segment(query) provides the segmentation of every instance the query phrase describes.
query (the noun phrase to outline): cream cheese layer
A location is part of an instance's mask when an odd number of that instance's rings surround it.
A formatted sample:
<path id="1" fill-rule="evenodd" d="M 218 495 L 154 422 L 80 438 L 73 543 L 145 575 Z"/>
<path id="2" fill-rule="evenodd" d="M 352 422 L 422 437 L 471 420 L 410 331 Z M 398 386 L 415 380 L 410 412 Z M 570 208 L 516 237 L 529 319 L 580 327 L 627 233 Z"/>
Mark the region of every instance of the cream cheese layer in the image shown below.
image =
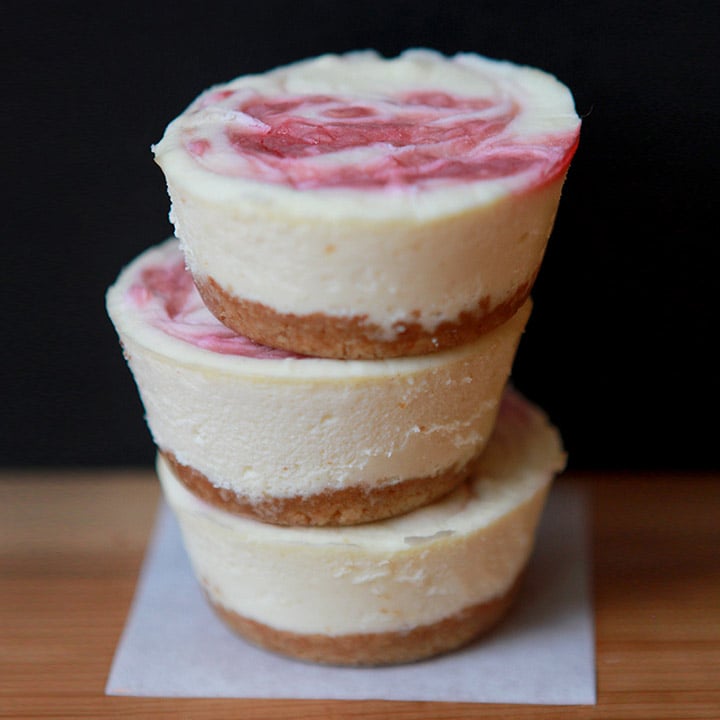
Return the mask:
<path id="1" fill-rule="evenodd" d="M 569 90 L 551 76 L 538 70 L 466 54 L 448 58 L 430 50 L 411 50 L 389 61 L 370 51 L 319 57 L 208 89 L 168 127 L 163 138 L 154 148 L 156 158 L 165 173 L 172 202 L 171 214 L 193 275 L 212 279 L 230 295 L 270 307 L 280 313 L 299 315 L 322 313 L 335 317 L 365 316 L 387 338 L 398 334 L 397 323 L 416 321 L 429 331 L 484 302 L 497 306 L 535 276 L 551 231 L 565 174 L 577 144 L 580 123 Z"/>
<path id="2" fill-rule="evenodd" d="M 346 528 L 297 528 L 272 526 L 236 516 L 203 503 L 180 484 L 160 457 L 157 468 L 166 498 L 178 517 L 195 572 L 212 599 L 227 609 L 277 629 L 299 633 L 336 635 L 402 631 L 437 622 L 477 603 L 488 601 L 505 593 L 519 575 L 532 549 L 535 530 L 551 480 L 564 467 L 565 457 L 558 434 L 543 413 L 512 391 L 506 393 L 492 438 L 471 479 L 442 500 L 397 518 Z"/>
<path id="3" fill-rule="evenodd" d="M 508 378 L 519 339 L 530 312 L 529 302 L 508 322 L 466 346 L 428 356 L 372 361 L 343 361 L 302 357 L 261 347 L 228 331 L 205 309 L 183 265 L 177 241 L 172 239 L 144 253 L 124 270 L 107 295 L 108 312 L 116 328 L 144 404 L 148 424 L 158 448 L 173 453 L 179 462 L 201 472 L 216 487 L 232 490 L 251 501 L 309 495 L 356 486 L 371 489 L 375 485 L 433 476 L 452 468 L 461 468 L 483 449 L 493 427 L 502 390 Z"/>

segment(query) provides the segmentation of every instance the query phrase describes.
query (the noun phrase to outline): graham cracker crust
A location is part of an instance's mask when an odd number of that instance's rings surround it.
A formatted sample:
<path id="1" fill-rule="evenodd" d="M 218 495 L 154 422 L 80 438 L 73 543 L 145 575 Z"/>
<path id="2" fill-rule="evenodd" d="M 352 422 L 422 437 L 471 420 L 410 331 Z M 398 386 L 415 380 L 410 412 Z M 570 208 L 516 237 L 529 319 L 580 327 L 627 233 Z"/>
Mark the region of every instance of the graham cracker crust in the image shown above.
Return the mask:
<path id="1" fill-rule="evenodd" d="M 538 269 L 518 287 L 514 294 L 498 305 L 492 306 L 489 296 L 481 299 L 473 310 L 462 312 L 456 321 L 445 321 L 430 332 L 417 321 L 395 322 L 396 338 L 383 339 L 384 331 L 364 316 L 340 317 L 316 313 L 301 315 L 280 313 L 263 304 L 234 296 L 226 291 L 211 277 L 194 277 L 194 281 L 203 301 L 212 314 L 224 325 L 260 344 L 304 355 L 340 359 L 376 359 L 429 354 L 471 342 L 502 324 L 514 315 L 527 299 L 537 274 Z"/>
<path id="2" fill-rule="evenodd" d="M 243 616 L 216 603 L 205 588 L 205 593 L 211 605 L 222 620 L 233 630 L 248 641 L 267 650 L 308 662 L 332 665 L 363 666 L 378 666 L 413 662 L 451 651 L 469 643 L 492 629 L 508 611 L 518 593 L 522 578 L 520 576 L 506 593 L 489 601 L 476 604 L 433 624 L 416 627 L 408 631 L 351 634 L 336 636 L 317 634 L 301 634 L 276 629 Z"/>
<path id="3" fill-rule="evenodd" d="M 417 478 L 374 486 L 355 486 L 304 496 L 279 497 L 253 501 L 234 491 L 214 486 L 204 474 L 194 468 L 181 464 L 171 452 L 160 450 L 180 482 L 194 494 L 210 504 L 232 513 L 250 517 L 260 521 L 278 525 L 301 526 L 344 526 L 370 522 L 403 514 L 433 501 L 448 493 L 467 479 L 471 472 L 472 462 L 460 468 L 454 467 L 435 476 Z"/>

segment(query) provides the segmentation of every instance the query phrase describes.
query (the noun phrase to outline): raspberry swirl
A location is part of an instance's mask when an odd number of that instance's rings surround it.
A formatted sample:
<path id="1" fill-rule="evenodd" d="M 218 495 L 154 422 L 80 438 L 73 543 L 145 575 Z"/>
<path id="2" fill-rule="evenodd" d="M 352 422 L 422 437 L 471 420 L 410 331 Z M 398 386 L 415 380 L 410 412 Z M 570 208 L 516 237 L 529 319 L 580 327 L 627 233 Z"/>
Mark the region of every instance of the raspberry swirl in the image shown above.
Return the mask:
<path id="1" fill-rule="evenodd" d="M 466 97 L 439 90 L 423 90 L 381 95 L 284 94 L 268 96 L 251 87 L 225 88 L 205 92 L 189 109 L 183 131 L 183 146 L 203 168 L 219 174 L 285 185 L 298 189 L 347 188 L 425 187 L 430 184 L 495 180 L 524 175 L 529 185 L 547 183 L 565 172 L 577 140 L 576 130 L 528 134 L 513 127 L 523 112 L 521 101 L 498 88 L 490 97 Z"/>
<path id="2" fill-rule="evenodd" d="M 128 298 L 142 313 L 146 321 L 168 335 L 193 345 L 216 353 L 262 359 L 278 359 L 303 356 L 258 344 L 224 326 L 210 313 L 201 300 L 179 250 L 175 249 L 165 248 L 160 260 L 143 268 L 134 282 L 128 289 Z"/>

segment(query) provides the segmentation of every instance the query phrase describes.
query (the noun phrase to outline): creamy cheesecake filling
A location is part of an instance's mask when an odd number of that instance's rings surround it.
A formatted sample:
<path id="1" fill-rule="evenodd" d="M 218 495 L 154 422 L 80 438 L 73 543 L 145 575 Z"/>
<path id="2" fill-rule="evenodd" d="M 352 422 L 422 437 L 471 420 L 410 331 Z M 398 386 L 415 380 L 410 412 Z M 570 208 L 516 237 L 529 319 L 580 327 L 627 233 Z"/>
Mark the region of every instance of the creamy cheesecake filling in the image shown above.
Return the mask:
<path id="1" fill-rule="evenodd" d="M 213 486 L 235 492 L 248 502 L 261 504 L 273 498 L 309 497 L 354 486 L 368 492 L 375 486 L 434 477 L 453 469 L 460 470 L 482 450 L 491 432 L 521 334 L 531 310 L 527 303 L 510 320 L 471 344 L 429 356 L 373 361 L 343 361 L 269 354 L 250 343 L 228 337 L 224 327 L 204 310 L 184 272 L 177 241 L 173 239 L 146 251 L 123 271 L 108 295 L 108 312 L 116 327 L 145 408 L 147 422 L 157 447 L 174 455 L 179 463 L 200 472 Z"/>
<path id="2" fill-rule="evenodd" d="M 479 318 L 508 302 L 536 277 L 553 224 L 567 168 L 577 146 L 580 124 L 569 90 L 550 75 L 537 70 L 469 55 L 450 57 L 418 49 L 387 61 L 371 51 L 319 57 L 259 75 L 245 76 L 207 91 L 171 124 L 153 151 L 165 174 L 172 203 L 171 216 L 192 274 L 203 284 L 215 283 L 226 297 L 302 319 L 315 314 L 367 323 L 377 337 L 380 358 L 394 355 L 391 343 L 411 323 L 427 336 L 410 351 L 420 354 L 453 345 L 453 334 L 434 338 L 432 332 L 444 323 L 458 323 L 464 312 Z M 258 332 L 229 311 L 222 316 L 239 333 Z M 284 348 L 282 332 L 250 336 Z M 326 356 L 321 332 L 316 354 Z"/>
<path id="3" fill-rule="evenodd" d="M 189 268 L 200 283 L 213 283 L 221 288 L 232 306 L 233 300 L 265 306 L 280 315 L 302 319 L 315 314 L 345 320 L 373 330 L 371 338 L 387 344 L 401 336 L 406 326 L 418 326 L 427 337 L 421 354 L 453 345 L 433 343 L 434 331 L 444 323 L 460 323 L 464 312 L 475 318 L 478 327 L 483 328 L 485 316 L 517 298 L 519 306 L 528 295 L 538 272 L 555 218 L 563 177 L 523 195 L 509 194 L 500 200 L 456 214 L 425 221 L 413 216 L 413 207 L 426 205 L 415 198 L 407 203 L 405 219 L 378 219 L 376 203 L 357 202 L 357 215 L 351 218 L 339 216 L 336 200 L 327 197 L 322 210 L 307 214 L 293 211 L 293 202 L 283 199 L 252 201 L 253 193 L 226 205 L 216 199 L 198 199 L 195 189 L 170 185 L 173 198 L 172 218 Z M 282 336 L 264 337 L 266 343 L 281 347 Z M 240 323 L 232 326 L 237 333 L 249 334 L 252 329 Z"/>
<path id="4" fill-rule="evenodd" d="M 213 601 L 237 615 L 289 632 L 338 636 L 349 634 L 405 631 L 440 621 L 470 607 L 503 595 L 515 583 L 531 551 L 536 525 L 552 477 L 563 468 L 565 459 L 559 436 L 542 412 L 511 392 L 506 395 L 494 434 L 471 480 L 441 500 L 400 517 L 346 528 L 306 528 L 278 527 L 235 516 L 205 503 L 186 490 L 161 458 L 157 469 L 167 498 L 178 516 L 195 572 Z"/>

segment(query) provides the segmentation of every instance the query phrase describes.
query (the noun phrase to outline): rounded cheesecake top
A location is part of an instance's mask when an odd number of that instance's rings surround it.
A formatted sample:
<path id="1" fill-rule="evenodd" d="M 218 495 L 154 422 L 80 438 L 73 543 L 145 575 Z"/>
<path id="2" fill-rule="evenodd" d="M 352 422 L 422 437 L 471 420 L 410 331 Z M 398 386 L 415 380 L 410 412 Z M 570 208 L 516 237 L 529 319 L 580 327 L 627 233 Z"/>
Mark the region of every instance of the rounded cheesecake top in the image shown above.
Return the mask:
<path id="1" fill-rule="evenodd" d="M 559 433 L 543 412 L 511 387 L 504 393 L 493 435 L 478 461 L 472 477 L 457 489 L 438 501 L 398 517 L 349 527 L 324 527 L 302 528 L 275 526 L 231 514 L 207 504 L 182 487 L 177 481 L 171 482 L 172 473 L 160 459 L 160 476 L 170 499 L 197 513 L 211 517 L 220 527 L 224 526 L 239 540 L 322 547 L 328 550 L 348 548 L 369 551 L 420 551 L 439 542 L 462 542 L 463 536 L 491 525 L 548 486 L 556 474 L 564 469 L 566 458 Z"/>
<path id="2" fill-rule="evenodd" d="M 261 201 L 279 197 L 290 203 L 326 203 L 330 193 L 335 204 L 330 212 L 358 211 L 358 197 L 373 196 L 375 212 L 382 212 L 376 197 L 386 198 L 385 207 L 397 200 L 407 208 L 408 198 L 418 198 L 416 210 L 432 211 L 425 202 L 429 193 L 452 204 L 490 201 L 507 192 L 523 192 L 564 176 L 577 144 L 580 124 L 569 90 L 551 75 L 535 69 L 464 53 L 449 58 L 431 50 L 410 50 L 389 61 L 370 51 L 321 56 L 258 75 L 245 76 L 202 93 L 169 127 L 154 152 L 169 180 L 220 202 L 239 196 Z"/>
<path id="3" fill-rule="evenodd" d="M 396 374 L 411 374 L 441 366 L 450 359 L 461 359 L 476 352 L 476 345 L 489 341 L 485 338 L 458 348 L 425 356 L 367 361 L 334 360 L 304 356 L 258 344 L 226 327 L 205 306 L 195 286 L 177 239 L 171 238 L 158 245 L 147 249 L 123 270 L 114 285 L 109 288 L 106 298 L 108 313 L 122 340 L 132 340 L 142 345 L 149 351 L 172 357 L 180 362 L 201 365 L 223 371 L 262 375 L 351 378 L 374 377 Z M 519 314 L 523 325 L 531 309 L 529 301 Z"/>

